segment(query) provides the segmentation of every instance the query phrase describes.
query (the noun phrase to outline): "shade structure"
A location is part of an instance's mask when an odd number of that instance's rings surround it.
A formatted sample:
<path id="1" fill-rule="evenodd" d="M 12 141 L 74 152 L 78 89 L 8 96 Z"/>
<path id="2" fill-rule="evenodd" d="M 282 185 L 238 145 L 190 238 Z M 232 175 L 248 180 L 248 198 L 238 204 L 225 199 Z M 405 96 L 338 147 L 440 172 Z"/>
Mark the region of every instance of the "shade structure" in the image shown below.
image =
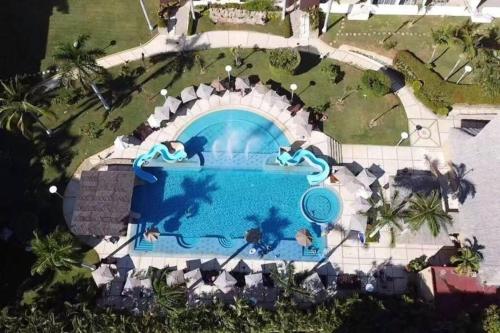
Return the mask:
<path id="1" fill-rule="evenodd" d="M 367 222 L 367 216 L 358 213 L 351 216 L 349 223 L 350 225 L 350 230 L 352 231 L 356 231 L 364 234 L 366 232 Z"/>
<path id="2" fill-rule="evenodd" d="M 255 229 L 250 229 L 246 232 L 245 236 L 245 240 L 249 243 L 259 243 L 261 239 L 262 235 L 262 232 L 259 230 L 261 229 L 253 228 Z"/>
<path id="3" fill-rule="evenodd" d="M 125 136 L 122 135 L 117 137 L 116 138 L 114 142 L 114 150 L 115 152 L 119 151 L 123 151 L 125 149 L 135 145 L 139 145 L 141 143 L 137 139 L 133 137 Z"/>
<path id="4" fill-rule="evenodd" d="M 335 171 L 334 170 L 333 176 L 339 181 L 341 185 L 346 185 L 354 181 L 356 178 L 352 172 L 346 167 L 345 166 L 341 166 L 339 167 L 334 167 Z"/>
<path id="5" fill-rule="evenodd" d="M 367 200 L 361 197 L 359 197 L 354 201 L 352 206 L 355 212 L 358 213 L 362 212 L 363 213 L 367 212 L 372 206 L 371 205 Z"/>
<path id="6" fill-rule="evenodd" d="M 169 106 L 163 105 L 165 106 L 159 106 L 155 107 L 154 112 L 153 114 L 155 118 L 161 122 L 162 121 L 171 119 L 170 118 L 170 111 L 168 107 Z"/>
<path id="7" fill-rule="evenodd" d="M 188 86 L 181 91 L 181 98 L 183 103 L 186 103 L 193 100 L 197 99 L 197 95 L 193 86 Z"/>
<path id="8" fill-rule="evenodd" d="M 235 285 L 236 285 L 237 281 L 231 274 L 224 270 L 221 273 L 214 282 L 214 285 L 218 287 L 222 292 L 226 293 L 232 290 Z"/>
<path id="9" fill-rule="evenodd" d="M 175 113 L 178 109 L 181 104 L 181 101 L 178 99 L 171 96 L 168 96 L 164 105 L 165 106 L 166 106 L 169 108 L 170 112 Z"/>
<path id="10" fill-rule="evenodd" d="M 188 288 L 192 287 L 195 283 L 202 280 L 202 276 L 201 271 L 198 267 L 197 269 L 190 271 L 184 274 L 184 278 L 187 286 Z"/>
<path id="11" fill-rule="evenodd" d="M 258 287 L 263 284 L 263 274 L 261 273 L 255 273 L 253 274 L 245 275 L 245 284 L 247 288 L 253 288 Z"/>
<path id="12" fill-rule="evenodd" d="M 166 284 L 169 286 L 174 286 L 182 284 L 185 282 L 184 273 L 182 270 L 177 270 L 172 272 L 171 272 L 167 275 L 166 280 Z"/>
<path id="13" fill-rule="evenodd" d="M 123 292 L 124 294 L 131 293 L 141 288 L 142 287 L 141 280 L 137 277 L 134 274 L 134 270 L 130 270 L 127 275 L 127 278 L 125 284 L 123 288 Z"/>
<path id="14" fill-rule="evenodd" d="M 160 128 L 161 126 L 161 120 L 158 120 L 155 116 L 154 114 L 153 114 L 148 117 L 147 121 L 146 121 L 149 126 L 154 129 L 155 128 Z"/>
<path id="15" fill-rule="evenodd" d="M 196 91 L 196 94 L 199 98 L 204 99 L 208 99 L 211 95 L 214 90 L 214 88 L 213 87 L 202 83 L 202 84 L 199 85 Z"/>
<path id="16" fill-rule="evenodd" d="M 220 80 L 216 79 L 218 80 L 213 80 L 211 83 L 211 87 L 213 87 L 216 92 L 222 92 L 226 90 L 226 89 L 223 84 L 222 84 Z"/>
<path id="17" fill-rule="evenodd" d="M 325 287 L 320 277 L 317 272 L 314 272 L 305 279 L 302 284 L 304 288 L 308 290 L 312 293 L 315 294 L 325 291 Z"/>
<path id="18" fill-rule="evenodd" d="M 250 88 L 250 82 L 248 78 L 246 77 L 237 77 L 235 81 L 235 90 L 245 90 Z"/>
<path id="19" fill-rule="evenodd" d="M 269 90 L 266 86 L 259 82 L 255 85 L 253 90 L 252 92 L 256 95 L 262 95 L 262 96 L 266 94 Z"/>
<path id="20" fill-rule="evenodd" d="M 371 173 L 371 172 L 366 169 L 363 169 L 356 177 L 357 180 L 366 187 L 368 187 L 374 183 L 377 179 L 377 177 Z"/>
<path id="21" fill-rule="evenodd" d="M 302 229 L 297 232 L 296 237 L 297 242 L 302 246 L 307 247 L 311 245 L 312 243 L 312 237 L 310 233 L 307 229 Z"/>
<path id="22" fill-rule="evenodd" d="M 153 227 L 145 232 L 144 235 L 144 239 L 150 242 L 158 241 L 160 234 L 159 230 L 155 227 Z"/>
<path id="23" fill-rule="evenodd" d="M 99 266 L 96 270 L 92 271 L 92 276 L 95 282 L 98 287 L 106 284 L 110 282 L 114 279 L 114 275 L 108 265 L 102 264 L 104 265 Z"/>

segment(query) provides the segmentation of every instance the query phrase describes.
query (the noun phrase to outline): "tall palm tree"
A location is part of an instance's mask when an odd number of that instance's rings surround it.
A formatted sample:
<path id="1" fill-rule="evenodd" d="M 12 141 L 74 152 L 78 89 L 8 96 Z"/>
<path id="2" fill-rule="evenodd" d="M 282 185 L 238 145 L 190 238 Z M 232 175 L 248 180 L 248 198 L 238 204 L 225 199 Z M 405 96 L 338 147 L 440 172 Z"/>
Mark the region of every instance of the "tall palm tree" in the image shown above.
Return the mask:
<path id="1" fill-rule="evenodd" d="M 34 123 L 38 123 L 45 131 L 49 135 L 51 133 L 39 119 L 40 116 L 55 117 L 52 112 L 42 107 L 44 103 L 44 93 L 40 89 L 35 90 L 17 76 L 6 82 L 0 80 L 0 126 L 8 131 L 16 129 L 20 131 L 25 137 L 32 138 L 33 126 Z"/>
<path id="2" fill-rule="evenodd" d="M 280 271 L 277 268 L 271 271 L 271 277 L 277 286 L 281 289 L 284 299 L 290 300 L 294 294 L 306 297 L 310 297 L 311 295 L 308 291 L 300 286 L 296 278 L 295 269 L 295 265 L 291 262 L 284 262 L 284 269 Z"/>
<path id="3" fill-rule="evenodd" d="M 90 37 L 89 35 L 80 35 L 77 39 L 74 44 L 70 43 L 62 43 L 57 46 L 54 57 L 60 68 L 62 82 L 65 87 L 74 86 L 75 81 L 77 81 L 85 88 L 90 91 L 91 86 L 94 80 L 99 76 L 105 73 L 104 68 L 98 65 L 96 61 L 98 57 L 102 56 L 105 54 L 104 50 L 97 48 L 87 48 L 86 45 Z"/>
<path id="4" fill-rule="evenodd" d="M 446 48 L 444 52 L 443 50 L 443 54 L 445 52 L 449 46 L 451 39 L 451 27 L 449 26 L 445 26 L 445 27 L 435 30 L 431 30 L 431 35 L 433 42 L 433 51 L 429 60 L 428 63 L 432 63 L 434 60 L 435 54 L 437 50 L 440 46 L 445 46 Z"/>
<path id="5" fill-rule="evenodd" d="M 412 196 L 409 201 L 406 213 L 406 221 L 413 230 L 418 231 L 423 225 L 427 225 L 428 229 L 434 237 L 438 236 L 442 228 L 446 229 L 448 225 L 452 225 L 452 217 L 442 209 L 441 198 L 437 191 L 433 191 L 428 195 L 417 193 Z"/>
<path id="6" fill-rule="evenodd" d="M 401 223 L 406 213 L 406 200 L 400 196 L 400 192 L 396 190 L 388 200 L 381 189 L 378 195 L 379 199 L 369 199 L 372 207 L 367 213 L 362 213 L 371 217 L 374 222 L 373 228 L 368 236 L 371 238 L 375 237 L 382 229 L 389 229 L 391 240 L 390 245 L 395 247 L 396 237 L 396 233 L 403 230 Z"/>
<path id="7" fill-rule="evenodd" d="M 79 252 L 80 248 L 75 245 L 73 236 L 70 233 L 57 229 L 46 236 L 41 236 L 36 232 L 34 232 L 34 238 L 31 242 L 33 252 L 37 258 L 31 269 L 31 275 L 37 274 L 41 275 L 49 271 L 57 271 L 66 270 L 78 263 Z"/>
<path id="8" fill-rule="evenodd" d="M 471 247 L 466 246 L 459 249 L 457 255 L 455 255 L 450 258 L 450 262 L 456 266 L 455 270 L 458 274 L 468 276 L 478 272 L 480 268 L 480 264 L 482 259 L 478 252 L 473 250 Z"/>
<path id="9" fill-rule="evenodd" d="M 448 172 L 448 178 L 451 191 L 462 205 L 469 196 L 474 197 L 476 193 L 476 189 L 474 184 L 464 177 L 473 169 L 467 170 L 465 164 L 456 164 L 452 162 L 448 162 L 450 170 Z"/>

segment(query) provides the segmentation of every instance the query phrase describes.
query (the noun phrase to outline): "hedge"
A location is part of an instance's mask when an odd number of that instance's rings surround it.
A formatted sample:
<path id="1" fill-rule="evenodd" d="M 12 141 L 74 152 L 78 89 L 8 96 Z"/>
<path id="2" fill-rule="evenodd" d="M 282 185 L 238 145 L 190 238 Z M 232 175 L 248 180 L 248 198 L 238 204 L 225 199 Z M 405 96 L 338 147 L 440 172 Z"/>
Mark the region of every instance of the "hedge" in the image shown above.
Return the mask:
<path id="1" fill-rule="evenodd" d="M 273 49 L 269 51 L 269 63 L 271 67 L 284 71 L 293 75 L 301 60 L 300 54 L 297 49 L 287 48 L 276 48 L 278 49 Z"/>
<path id="2" fill-rule="evenodd" d="M 480 86 L 476 84 L 457 84 L 445 81 L 435 72 L 409 51 L 399 51 L 394 59 L 394 67 L 404 75 L 406 83 L 410 84 L 414 87 L 418 85 L 420 89 L 414 91 L 415 95 L 423 104 L 431 109 L 434 113 L 446 115 L 453 104 L 500 104 L 500 96 L 494 97 L 488 96 Z M 415 81 L 420 81 L 420 84 L 414 84 Z"/>

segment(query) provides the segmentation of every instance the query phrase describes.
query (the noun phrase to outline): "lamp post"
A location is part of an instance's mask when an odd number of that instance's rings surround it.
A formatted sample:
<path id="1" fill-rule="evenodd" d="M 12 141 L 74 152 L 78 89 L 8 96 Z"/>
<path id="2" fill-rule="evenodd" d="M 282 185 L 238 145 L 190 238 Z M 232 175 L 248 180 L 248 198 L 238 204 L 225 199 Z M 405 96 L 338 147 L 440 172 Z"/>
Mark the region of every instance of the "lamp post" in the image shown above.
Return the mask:
<path id="1" fill-rule="evenodd" d="M 230 88 L 231 75 L 230 75 L 232 68 L 230 65 L 226 65 L 228 66 L 225 66 L 225 69 L 227 73 L 228 77 L 228 88 Z"/>
<path id="2" fill-rule="evenodd" d="M 167 89 L 162 89 L 161 88 L 160 93 L 165 99 L 165 103 L 167 99 L 167 93 L 168 93 Z"/>
<path id="3" fill-rule="evenodd" d="M 401 132 L 401 136 L 400 139 L 396 145 L 397 146 L 399 146 L 401 143 L 409 138 L 409 134 L 406 132 Z"/>
<path id="4" fill-rule="evenodd" d="M 146 20 L 149 30 L 152 31 L 154 30 L 154 28 L 151 22 L 147 13 L 147 11 L 144 3 L 143 0 L 139 0 L 141 7 L 142 10 Z"/>
<path id="5" fill-rule="evenodd" d="M 456 83 L 460 83 L 463 78 L 467 75 L 472 72 L 473 68 L 471 66 L 467 65 L 464 67 L 464 71 Z"/>
<path id="6" fill-rule="evenodd" d="M 64 199 L 62 195 L 58 193 L 58 189 L 57 186 L 53 185 L 49 187 L 49 191 L 51 194 L 55 194 L 61 198 L 62 199 Z"/>
<path id="7" fill-rule="evenodd" d="M 291 96 L 291 101 L 293 101 L 294 95 L 295 90 L 298 88 L 297 84 L 293 83 L 290 85 L 291 93 L 292 91 Z"/>
<path id="8" fill-rule="evenodd" d="M 325 13 L 325 17 L 324 24 L 322 29 L 322 33 L 326 33 L 328 26 L 328 21 L 330 13 L 332 8 L 333 2 L 333 0 L 329 0 L 327 12 Z"/>

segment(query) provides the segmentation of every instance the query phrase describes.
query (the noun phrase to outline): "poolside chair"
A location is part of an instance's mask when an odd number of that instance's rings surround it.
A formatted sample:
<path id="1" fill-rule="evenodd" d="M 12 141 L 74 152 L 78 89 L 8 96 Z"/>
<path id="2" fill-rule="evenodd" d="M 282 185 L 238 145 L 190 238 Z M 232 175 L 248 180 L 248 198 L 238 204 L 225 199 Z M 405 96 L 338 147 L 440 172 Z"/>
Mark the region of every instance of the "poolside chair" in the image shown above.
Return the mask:
<path id="1" fill-rule="evenodd" d="M 198 87 L 196 91 L 196 95 L 200 98 L 203 99 L 209 99 L 212 94 L 212 93 L 214 90 L 215 89 L 211 86 L 201 83 Z"/>
<path id="2" fill-rule="evenodd" d="M 193 100 L 196 100 L 198 97 L 195 91 L 193 86 L 188 86 L 181 91 L 181 99 L 183 103 L 186 103 Z"/>

